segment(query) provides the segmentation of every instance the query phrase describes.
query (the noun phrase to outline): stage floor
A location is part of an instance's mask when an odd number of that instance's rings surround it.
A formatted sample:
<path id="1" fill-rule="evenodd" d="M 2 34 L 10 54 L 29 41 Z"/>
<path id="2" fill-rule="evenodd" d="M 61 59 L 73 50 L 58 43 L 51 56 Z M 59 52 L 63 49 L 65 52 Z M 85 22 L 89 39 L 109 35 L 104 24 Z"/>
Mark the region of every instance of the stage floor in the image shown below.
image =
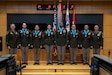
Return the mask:
<path id="1" fill-rule="evenodd" d="M 74 65 L 76 64 L 72 65 L 71 64 L 57 65 L 58 64 L 48 65 L 45 64 L 35 65 L 30 64 L 26 66 L 27 67 L 22 70 L 23 74 L 24 75 L 90 75 L 90 67 L 87 65 L 80 64 Z M 17 75 L 20 75 L 18 72 Z"/>

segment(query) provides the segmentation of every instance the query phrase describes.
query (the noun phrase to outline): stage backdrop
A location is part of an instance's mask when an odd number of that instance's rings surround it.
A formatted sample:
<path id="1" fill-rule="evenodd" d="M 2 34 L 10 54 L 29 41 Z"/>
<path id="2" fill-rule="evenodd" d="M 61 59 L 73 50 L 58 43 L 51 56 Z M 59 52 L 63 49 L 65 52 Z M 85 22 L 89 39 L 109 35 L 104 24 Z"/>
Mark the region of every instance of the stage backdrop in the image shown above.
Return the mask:
<path id="1" fill-rule="evenodd" d="M 50 24 L 52 25 L 53 21 L 53 14 L 7 14 L 7 22 L 8 26 L 7 24 L 7 30 L 9 30 L 9 26 L 11 23 L 15 23 L 17 27 L 17 30 L 21 28 L 21 26 L 22 22 L 26 22 L 28 26 L 29 29 L 33 30 L 35 25 L 38 24 L 39 25 L 41 30 L 44 31 L 45 30 L 47 25 Z M 103 30 L 103 14 L 76 14 L 76 22 L 77 28 L 78 30 L 82 30 L 84 25 L 87 24 L 88 24 L 91 30 L 93 30 L 94 25 L 97 24 L 100 26 L 100 30 Z M 65 13 L 63 16 L 63 22 L 65 25 Z M 72 16 L 70 13 L 70 21 L 72 21 L 71 18 L 72 20 Z"/>

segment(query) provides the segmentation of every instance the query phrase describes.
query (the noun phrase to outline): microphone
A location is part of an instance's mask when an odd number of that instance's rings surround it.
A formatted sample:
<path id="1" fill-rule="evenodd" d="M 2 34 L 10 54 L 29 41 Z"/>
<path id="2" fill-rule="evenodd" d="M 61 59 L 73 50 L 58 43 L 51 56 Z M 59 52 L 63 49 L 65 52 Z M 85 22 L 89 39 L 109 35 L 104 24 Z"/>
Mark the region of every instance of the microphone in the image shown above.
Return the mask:
<path id="1" fill-rule="evenodd" d="M 108 53 L 108 57 L 110 57 L 111 52 L 109 48 Z"/>

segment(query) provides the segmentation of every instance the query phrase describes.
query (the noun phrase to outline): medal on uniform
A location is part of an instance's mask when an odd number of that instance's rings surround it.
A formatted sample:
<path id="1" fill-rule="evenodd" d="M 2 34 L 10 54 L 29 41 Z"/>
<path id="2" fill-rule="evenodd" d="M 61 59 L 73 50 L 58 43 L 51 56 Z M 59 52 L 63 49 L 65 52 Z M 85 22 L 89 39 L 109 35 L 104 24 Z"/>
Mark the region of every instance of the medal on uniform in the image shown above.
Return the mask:
<path id="1" fill-rule="evenodd" d="M 64 28 L 63 27 L 61 28 L 59 27 L 60 34 L 62 34 L 62 32 Z"/>
<path id="2" fill-rule="evenodd" d="M 76 30 L 72 30 L 72 34 L 74 38 L 76 34 Z"/>
<path id="3" fill-rule="evenodd" d="M 50 36 L 52 30 L 47 30 L 48 36 Z"/>
<path id="4" fill-rule="evenodd" d="M 98 40 L 101 35 L 101 31 L 97 34 L 98 38 Z"/>
<path id="5" fill-rule="evenodd" d="M 19 34 L 17 32 L 14 34 Z"/>
<path id="6" fill-rule="evenodd" d="M 29 34 L 28 30 L 27 32 L 26 30 L 26 34 Z"/>
<path id="7" fill-rule="evenodd" d="M 51 32 L 51 35 L 53 35 L 53 32 Z"/>
<path id="8" fill-rule="evenodd" d="M 90 31 L 88 34 L 89 35 L 91 35 Z"/>
<path id="9" fill-rule="evenodd" d="M 89 31 L 88 30 L 84 30 L 84 34 L 86 38 Z"/>
<path id="10" fill-rule="evenodd" d="M 10 34 L 13 34 L 11 31 Z"/>
<path id="11" fill-rule="evenodd" d="M 39 30 L 36 31 L 35 29 L 35 36 L 36 38 L 39 32 Z"/>
<path id="12" fill-rule="evenodd" d="M 100 32 L 96 35 L 99 36 L 101 35 L 101 32 Z"/>
<path id="13" fill-rule="evenodd" d="M 27 30 L 23 28 L 22 31 L 23 35 L 24 33 L 24 36 Z"/>
<path id="14" fill-rule="evenodd" d="M 66 30 L 63 30 L 63 33 L 66 33 Z"/>
<path id="15" fill-rule="evenodd" d="M 39 38 L 41 37 L 41 32 L 38 34 Z"/>

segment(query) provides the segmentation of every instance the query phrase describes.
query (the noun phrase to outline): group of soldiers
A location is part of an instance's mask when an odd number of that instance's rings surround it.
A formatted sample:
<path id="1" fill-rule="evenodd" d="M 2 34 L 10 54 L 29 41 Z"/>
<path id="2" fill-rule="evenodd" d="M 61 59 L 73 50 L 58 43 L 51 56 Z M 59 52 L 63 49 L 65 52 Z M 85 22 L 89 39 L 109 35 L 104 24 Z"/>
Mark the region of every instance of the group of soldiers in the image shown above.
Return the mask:
<path id="1" fill-rule="evenodd" d="M 6 37 L 7 46 L 10 52 L 10 54 L 15 54 L 18 47 L 19 48 L 20 46 L 22 53 L 22 63 L 24 64 L 28 64 L 28 48 L 31 47 L 33 48 L 34 54 L 34 65 L 38 64 L 39 66 L 40 54 L 40 49 L 45 46 L 47 58 L 47 65 L 53 63 L 52 61 L 52 57 L 54 45 L 55 46 L 57 47 L 56 53 L 57 51 L 58 57 L 58 65 L 62 64 L 63 66 L 64 64 L 64 54 L 66 46 L 68 45 L 70 52 L 70 63 L 73 64 L 77 64 L 76 58 L 77 54 L 78 47 L 82 47 L 83 60 L 83 64 L 89 64 L 90 54 L 90 48 L 93 48 L 93 53 L 96 54 L 100 54 L 100 49 L 102 48 L 103 42 L 102 31 L 99 31 L 99 26 L 97 25 L 94 26 L 94 31 L 89 30 L 89 26 L 88 25 L 84 25 L 84 31 L 83 29 L 80 33 L 76 28 L 76 25 L 73 24 L 71 27 L 71 29 L 68 33 L 65 27 L 64 29 L 63 23 L 60 23 L 60 25 L 55 32 L 52 29 L 51 25 L 48 25 L 46 30 L 43 32 L 39 30 L 39 25 L 35 25 L 33 32 L 28 29 L 27 28 L 27 24 L 25 23 L 22 24 L 22 29 L 17 32 L 15 29 L 16 28 L 15 24 L 12 24 L 10 25 L 10 29 Z"/>

